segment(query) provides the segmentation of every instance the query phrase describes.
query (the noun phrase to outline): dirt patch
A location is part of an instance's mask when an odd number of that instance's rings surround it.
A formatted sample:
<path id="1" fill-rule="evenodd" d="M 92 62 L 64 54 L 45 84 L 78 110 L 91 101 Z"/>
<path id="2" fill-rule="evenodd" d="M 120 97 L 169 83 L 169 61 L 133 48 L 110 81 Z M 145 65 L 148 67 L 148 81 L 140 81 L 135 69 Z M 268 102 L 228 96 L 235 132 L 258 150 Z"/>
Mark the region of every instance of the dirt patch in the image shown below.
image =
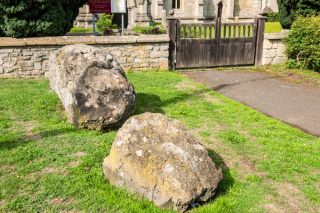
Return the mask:
<path id="1" fill-rule="evenodd" d="M 72 154 L 72 156 L 80 158 L 86 156 L 87 155 L 86 152 L 83 152 L 82 151 Z"/>
<path id="2" fill-rule="evenodd" d="M 223 103 L 213 95 L 208 93 L 203 93 L 199 95 L 200 98 L 210 103 L 216 104 Z"/>
<path id="3" fill-rule="evenodd" d="M 50 203 L 52 205 L 57 206 L 66 205 L 70 205 L 74 203 L 76 201 L 73 199 L 65 199 L 59 198 L 55 198 L 51 200 Z"/>
<path id="4" fill-rule="evenodd" d="M 60 171 L 60 169 L 52 167 L 44 167 L 46 168 L 42 169 L 40 173 L 43 174 L 44 174 L 59 173 Z"/>
<path id="5" fill-rule="evenodd" d="M 79 166 L 80 164 L 80 162 L 78 161 L 71 161 L 69 164 L 69 166 L 74 168 L 75 167 Z"/>
<path id="6" fill-rule="evenodd" d="M 6 203 L 4 200 L 0 200 L 0 206 L 3 207 L 7 204 Z"/>
<path id="7" fill-rule="evenodd" d="M 24 134 L 24 140 L 27 141 L 37 141 L 41 140 L 41 136 L 40 133 L 34 133 L 33 131 L 37 126 L 36 122 L 32 121 L 17 121 L 17 125 L 21 126 L 23 129 L 25 133 Z"/>
<path id="8" fill-rule="evenodd" d="M 287 207 L 286 208 L 284 204 L 282 204 L 280 200 L 275 198 L 275 197 L 271 195 L 267 195 L 266 199 L 267 201 L 267 203 L 262 206 L 267 212 L 272 213 L 290 213 Z"/>
<path id="9" fill-rule="evenodd" d="M 286 205 L 288 210 L 290 210 L 290 212 L 312 212 L 316 213 L 319 209 L 311 205 L 307 198 L 304 195 L 297 187 L 290 183 L 285 182 L 283 183 L 279 183 L 275 184 L 275 187 L 276 191 L 281 199 L 282 200 L 283 200 Z"/>
<path id="10" fill-rule="evenodd" d="M 196 91 L 200 90 L 198 86 L 196 84 L 189 80 L 184 80 L 180 82 L 176 85 L 175 86 L 176 89 L 181 90 Z"/>
<path id="11" fill-rule="evenodd" d="M 185 80 L 180 82 L 175 86 L 176 89 L 193 93 L 193 95 L 194 95 L 201 98 L 203 100 L 212 103 L 217 104 L 215 103 L 220 103 L 222 102 L 213 95 L 211 93 L 210 95 L 208 90 L 205 90 L 196 85 L 197 84 L 189 80 Z"/>
<path id="12" fill-rule="evenodd" d="M 81 158 L 87 155 L 85 152 L 79 151 L 81 152 L 73 153 L 71 156 L 78 158 L 76 160 L 72 161 L 67 165 L 70 167 L 74 167 L 72 168 L 79 166 L 81 162 L 80 158 Z"/>
<path id="13" fill-rule="evenodd" d="M 51 204 L 56 206 L 60 206 L 63 202 L 63 199 L 61 198 L 55 198 L 51 200 L 50 203 Z"/>
<path id="14" fill-rule="evenodd" d="M 39 179 L 45 175 L 50 174 L 56 174 L 63 175 L 63 176 L 67 175 L 67 171 L 65 169 L 61 168 L 50 167 L 46 167 L 44 168 L 40 171 L 38 172 L 34 172 L 27 175 L 27 178 L 31 180 L 34 180 Z"/>

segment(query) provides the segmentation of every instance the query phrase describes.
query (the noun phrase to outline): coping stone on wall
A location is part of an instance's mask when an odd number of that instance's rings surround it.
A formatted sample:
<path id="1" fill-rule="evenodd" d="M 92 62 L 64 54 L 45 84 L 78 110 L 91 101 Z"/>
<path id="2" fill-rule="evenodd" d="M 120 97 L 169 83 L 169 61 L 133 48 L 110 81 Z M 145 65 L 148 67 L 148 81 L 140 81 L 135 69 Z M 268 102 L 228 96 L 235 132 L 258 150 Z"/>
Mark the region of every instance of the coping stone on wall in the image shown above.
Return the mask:
<path id="1" fill-rule="evenodd" d="M 168 35 L 164 34 L 165 35 L 159 35 L 137 36 L 71 36 L 49 37 L 45 37 L 23 38 L 16 38 L 0 37 L 0 47 L 13 47 L 34 46 L 61 46 L 75 44 L 79 44 L 79 43 L 91 45 L 125 44 L 146 43 L 168 43 L 169 39 Z"/>
<path id="2" fill-rule="evenodd" d="M 265 33 L 264 38 L 264 39 L 273 40 L 282 40 L 288 36 L 289 32 L 288 30 L 282 30 L 281 32 L 277 33 Z"/>

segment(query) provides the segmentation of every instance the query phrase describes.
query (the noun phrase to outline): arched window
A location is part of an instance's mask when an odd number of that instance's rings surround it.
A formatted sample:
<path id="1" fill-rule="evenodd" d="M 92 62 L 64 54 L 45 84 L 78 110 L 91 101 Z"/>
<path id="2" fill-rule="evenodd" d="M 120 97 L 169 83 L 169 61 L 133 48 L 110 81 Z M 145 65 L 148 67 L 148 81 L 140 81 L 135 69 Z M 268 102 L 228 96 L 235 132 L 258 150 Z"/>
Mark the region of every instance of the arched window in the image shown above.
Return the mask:
<path id="1" fill-rule="evenodd" d="M 175 9 L 181 9 L 181 0 L 172 0 L 172 8 Z"/>
<path id="2" fill-rule="evenodd" d="M 222 17 L 223 4 L 222 1 L 218 3 L 218 12 L 217 17 L 220 18 Z"/>

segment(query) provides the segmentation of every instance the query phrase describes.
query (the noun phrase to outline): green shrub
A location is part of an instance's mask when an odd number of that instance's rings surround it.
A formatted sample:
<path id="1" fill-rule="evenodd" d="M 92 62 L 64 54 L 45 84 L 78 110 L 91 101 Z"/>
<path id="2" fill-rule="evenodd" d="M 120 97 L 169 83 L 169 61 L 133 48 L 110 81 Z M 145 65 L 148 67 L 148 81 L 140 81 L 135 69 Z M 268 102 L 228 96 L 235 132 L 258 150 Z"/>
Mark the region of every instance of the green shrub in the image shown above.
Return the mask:
<path id="1" fill-rule="evenodd" d="M 297 67 L 313 69 L 313 70 L 320 71 L 320 16 L 316 16 L 312 17 L 299 17 L 293 24 L 288 36 L 285 40 L 285 45 L 286 43 L 287 48 L 286 52 L 288 56 L 290 65 Z"/>
<path id="2" fill-rule="evenodd" d="M 320 0 L 277 0 L 279 9 L 279 16 L 280 22 L 283 28 L 285 29 L 289 29 L 296 18 L 300 16 L 305 16 L 303 17 L 310 16 L 320 14 Z"/>
<path id="3" fill-rule="evenodd" d="M 267 20 L 265 21 L 270 22 L 279 22 L 280 21 L 279 17 L 279 13 L 270 13 L 268 14 L 267 15 Z"/>
<path id="4" fill-rule="evenodd" d="M 151 21 L 150 26 L 145 26 L 137 25 L 133 27 L 133 31 L 139 34 L 165 34 L 166 32 L 166 30 L 162 27 L 160 23 L 152 22 Z"/>
<path id="5" fill-rule="evenodd" d="M 116 26 L 118 25 L 116 25 L 112 23 L 113 17 L 113 15 L 107 14 L 103 14 L 97 22 L 97 29 L 101 32 L 105 32 L 106 30 L 110 30 L 118 27 Z"/>
<path id="6" fill-rule="evenodd" d="M 78 14 L 80 8 L 87 0 L 15 0 L 0 0 L 0 35 L 10 37 L 21 37 L 44 36 L 53 36 L 64 35 L 69 32 L 73 25 L 73 23 Z"/>

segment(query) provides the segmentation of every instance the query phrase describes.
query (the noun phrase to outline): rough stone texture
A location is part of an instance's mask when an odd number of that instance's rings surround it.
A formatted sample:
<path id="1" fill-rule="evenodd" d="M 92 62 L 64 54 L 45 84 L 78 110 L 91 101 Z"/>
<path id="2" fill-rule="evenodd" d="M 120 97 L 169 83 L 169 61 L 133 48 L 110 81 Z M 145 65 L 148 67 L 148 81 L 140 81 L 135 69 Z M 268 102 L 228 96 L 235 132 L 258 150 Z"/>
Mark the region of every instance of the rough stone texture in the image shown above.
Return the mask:
<path id="1" fill-rule="evenodd" d="M 283 39 L 287 36 L 287 32 L 284 32 L 280 33 L 266 33 L 265 36 L 263 47 L 263 52 L 262 65 L 266 65 L 283 63 L 287 61 L 287 57 L 285 54 L 285 46 L 283 42 Z"/>
<path id="2" fill-rule="evenodd" d="M 79 8 L 79 14 L 74 22 L 74 26 L 76 27 L 91 28 L 92 26 L 93 21 L 92 20 L 92 15 L 89 11 L 89 6 L 86 4 Z"/>
<path id="3" fill-rule="evenodd" d="M 0 38 L 0 77 L 39 77 L 44 75 L 44 73 L 48 71 L 48 62 L 49 54 L 54 51 L 61 48 L 66 45 L 82 43 L 94 45 L 108 52 L 116 58 L 124 70 L 137 70 L 154 68 L 157 69 L 168 69 L 168 55 L 169 41 L 166 34 L 159 36 L 151 36 L 147 37 L 143 36 L 138 37 L 136 36 L 114 37 L 102 37 L 85 36 L 81 37 L 73 36 L 66 37 L 30 38 L 24 39 Z"/>
<path id="4" fill-rule="evenodd" d="M 117 128 L 124 123 L 127 118 L 134 112 L 136 96 L 133 86 L 128 81 L 123 70 L 111 55 L 101 49 L 86 45 L 79 44 L 77 45 L 68 45 L 50 55 L 49 62 L 49 70 L 46 75 L 49 78 L 51 87 L 56 91 L 66 111 L 69 121 L 78 127 L 84 128 L 106 130 Z"/>
<path id="5" fill-rule="evenodd" d="M 163 114 L 145 113 L 141 115 L 131 117 L 122 127 L 119 131 L 111 149 L 110 155 L 106 157 L 103 164 L 104 174 L 111 183 L 117 186 L 124 186 L 130 191 L 141 195 L 154 202 L 157 206 L 167 208 L 173 207 L 177 210 L 184 211 L 200 202 L 206 201 L 213 196 L 218 185 L 222 178 L 222 173 L 213 162 L 209 156 L 207 151 L 186 129 L 180 122 L 166 118 Z"/>

